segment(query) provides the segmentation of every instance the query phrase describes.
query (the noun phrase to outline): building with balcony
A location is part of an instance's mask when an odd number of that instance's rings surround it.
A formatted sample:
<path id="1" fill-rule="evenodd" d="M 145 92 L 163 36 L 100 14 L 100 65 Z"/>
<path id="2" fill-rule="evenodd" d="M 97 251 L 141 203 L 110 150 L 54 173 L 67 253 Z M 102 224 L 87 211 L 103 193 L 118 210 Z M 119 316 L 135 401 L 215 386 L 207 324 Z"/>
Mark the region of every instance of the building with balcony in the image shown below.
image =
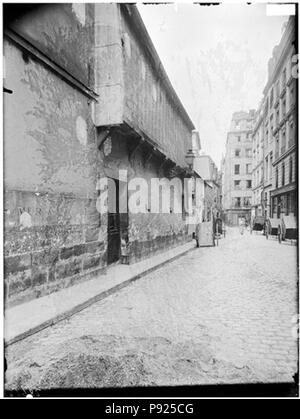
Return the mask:
<path id="1" fill-rule="evenodd" d="M 222 195 L 223 209 L 225 217 L 225 221 L 230 225 L 237 225 L 240 218 L 250 219 L 251 213 L 252 189 L 252 170 L 253 162 L 252 155 L 253 151 L 252 136 L 255 114 L 253 109 L 248 112 L 241 111 L 233 113 L 230 129 L 227 135 L 226 152 L 222 164 Z"/>
<path id="2" fill-rule="evenodd" d="M 140 211 L 128 213 L 128 201 L 137 191 L 132 187 L 137 178 L 150 188 L 152 178 L 184 179 L 186 175 L 185 155 L 191 147 L 192 132 L 195 128 L 171 84 L 136 7 L 132 5 L 118 4 L 60 3 L 56 4 L 4 5 L 4 53 L 5 57 L 4 138 L 5 284 L 6 305 L 13 305 L 48 294 L 97 275 L 113 263 L 124 261 L 131 263 L 190 240 L 184 213 L 174 213 L 170 205 L 167 212 L 152 213 L 148 193 L 139 199 Z M 98 203 L 107 198 L 109 204 L 106 212 L 99 211 Z M 108 180 L 108 191 L 101 187 L 101 180 Z"/>
<path id="3" fill-rule="evenodd" d="M 264 153 L 263 158 L 264 165 L 263 188 L 263 200 L 264 210 L 267 216 L 278 218 L 282 215 L 297 214 L 297 197 L 296 176 L 298 134 L 297 123 L 297 110 L 298 74 L 296 66 L 297 62 L 295 44 L 296 40 L 295 29 L 295 18 L 291 16 L 287 24 L 280 43 L 274 48 L 272 57 L 268 64 L 268 80 L 263 92 L 264 97 L 261 108 L 261 123 L 264 127 L 263 134 Z"/>

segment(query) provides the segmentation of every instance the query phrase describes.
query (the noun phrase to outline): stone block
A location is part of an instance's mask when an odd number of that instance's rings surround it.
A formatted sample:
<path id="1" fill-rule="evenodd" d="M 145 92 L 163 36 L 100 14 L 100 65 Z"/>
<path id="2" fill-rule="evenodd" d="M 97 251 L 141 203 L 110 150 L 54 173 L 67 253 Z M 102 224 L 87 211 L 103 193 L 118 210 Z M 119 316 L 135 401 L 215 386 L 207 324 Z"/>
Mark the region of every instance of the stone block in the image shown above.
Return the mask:
<path id="1" fill-rule="evenodd" d="M 45 250 L 38 252 L 36 252 L 32 253 L 32 265 L 53 265 L 58 261 L 59 255 L 59 250 L 50 248 L 50 249 Z"/>
<path id="2" fill-rule="evenodd" d="M 34 267 L 32 270 L 32 286 L 39 286 L 47 283 L 48 276 L 48 272 L 47 268 L 44 268 L 40 266 L 38 267 Z"/>
<path id="3" fill-rule="evenodd" d="M 101 262 L 101 255 L 86 255 L 84 259 L 83 269 L 86 270 L 103 266 L 103 265 Z"/>
<path id="4" fill-rule="evenodd" d="M 81 271 L 82 260 L 80 259 L 72 259 L 72 260 L 57 264 L 55 269 L 55 273 L 56 279 L 59 279 L 69 277 L 80 273 Z"/>
<path id="5" fill-rule="evenodd" d="M 103 242 L 95 241 L 96 242 L 92 242 L 85 245 L 85 252 L 88 253 L 98 253 L 104 250 L 104 244 Z"/>
<path id="6" fill-rule="evenodd" d="M 11 296 L 24 291 L 30 288 L 32 280 L 31 279 L 31 269 L 28 269 L 21 272 L 18 272 L 14 274 L 11 274 L 8 278 L 8 297 L 10 298 Z"/>
<path id="7" fill-rule="evenodd" d="M 4 267 L 5 275 L 25 270 L 30 268 L 31 266 L 31 257 L 30 252 L 26 254 L 7 257 L 6 256 L 4 263 Z"/>

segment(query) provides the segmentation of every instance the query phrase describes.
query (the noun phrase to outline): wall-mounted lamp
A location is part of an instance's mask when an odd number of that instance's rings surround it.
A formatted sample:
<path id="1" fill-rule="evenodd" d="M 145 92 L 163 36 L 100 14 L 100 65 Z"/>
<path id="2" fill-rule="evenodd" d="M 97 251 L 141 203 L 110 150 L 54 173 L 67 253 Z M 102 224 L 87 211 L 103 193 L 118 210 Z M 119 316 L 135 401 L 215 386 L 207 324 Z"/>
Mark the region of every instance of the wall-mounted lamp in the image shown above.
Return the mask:
<path id="1" fill-rule="evenodd" d="M 196 152 L 194 150 L 190 149 L 187 153 L 185 157 L 185 160 L 190 170 L 194 169 L 193 168 L 193 164 L 196 157 Z"/>

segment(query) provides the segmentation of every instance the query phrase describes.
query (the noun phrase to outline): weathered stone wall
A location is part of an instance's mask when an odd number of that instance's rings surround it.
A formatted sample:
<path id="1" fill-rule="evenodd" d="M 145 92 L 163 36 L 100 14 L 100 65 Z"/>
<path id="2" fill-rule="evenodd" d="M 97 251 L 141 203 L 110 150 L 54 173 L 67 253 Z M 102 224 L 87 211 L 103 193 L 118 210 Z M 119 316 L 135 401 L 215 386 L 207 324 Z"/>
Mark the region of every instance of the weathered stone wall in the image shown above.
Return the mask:
<path id="1" fill-rule="evenodd" d="M 149 156 L 149 144 L 132 154 L 132 138 L 121 132 L 124 127 L 122 123 L 118 134 L 114 133 L 112 140 L 113 146 L 111 155 L 106 156 L 98 147 L 102 129 L 98 130 L 91 97 L 84 88 L 93 85 L 94 57 L 100 60 L 102 41 L 97 38 L 95 57 L 91 52 L 94 47 L 94 29 L 91 24 L 94 5 L 74 5 L 31 6 L 29 11 L 12 24 L 12 28 L 50 59 L 80 83 L 72 84 L 63 71 L 59 72 L 20 45 L 10 37 L 5 37 L 4 47 L 5 61 L 5 87 L 13 91 L 12 95 L 4 95 L 4 126 L 5 244 L 5 288 L 7 305 L 14 305 L 33 298 L 39 297 L 88 278 L 107 266 L 107 215 L 100 215 L 96 208 L 97 192 L 96 187 L 99 176 L 118 176 L 118 169 L 128 169 L 128 180 L 138 176 L 150 182 L 151 178 L 166 176 L 158 170 L 162 166 L 161 156 Z M 133 136 L 144 131 L 153 141 L 157 141 L 168 157 L 178 164 L 185 165 L 184 156 L 190 143 L 191 135 L 190 129 L 183 121 L 160 84 L 135 35 L 124 20 L 124 35 L 121 40 L 121 55 L 125 54 L 126 99 L 121 94 L 121 99 L 126 109 L 123 115 L 138 129 Z M 181 214 L 146 214 L 130 214 L 128 229 L 130 263 L 189 240 L 184 218 Z M 102 65 L 114 63 L 113 56 L 103 56 Z M 97 72 L 102 70 L 97 60 Z M 98 105 L 96 114 L 102 110 Z"/>
<path id="2" fill-rule="evenodd" d="M 10 41 L 5 40 L 4 47 L 6 69 L 5 86 L 13 90 L 13 94 L 4 96 L 4 127 L 5 239 L 5 274 L 6 296 L 9 304 L 14 304 L 49 293 L 83 279 L 85 273 L 99 272 L 106 265 L 106 220 L 96 212 L 96 188 L 97 168 L 101 162 L 97 153 L 95 129 L 91 118 L 90 99 L 64 81 L 31 57 L 26 55 Z"/>
<path id="3" fill-rule="evenodd" d="M 128 237 L 129 239 L 129 262 L 133 263 L 162 251 L 184 243 L 192 238 L 188 235 L 188 230 L 185 222 L 185 218 L 180 214 L 171 213 L 167 214 L 153 214 L 150 212 L 134 214 L 129 213 Z M 151 178 L 160 178 L 167 176 L 159 170 L 162 163 L 159 157 L 153 155 L 150 159 L 148 158 L 149 148 L 140 148 L 130 156 L 131 139 L 124 137 L 120 134 L 116 134 L 112 136 L 112 150 L 110 155 L 104 158 L 104 172 L 107 176 L 118 177 L 118 170 L 127 170 L 128 179 L 128 183 L 135 178 L 140 178 L 146 180 L 148 187 L 148 208 L 150 211 L 150 204 Z M 129 200 L 132 192 L 128 191 L 128 196 Z"/>
<path id="4" fill-rule="evenodd" d="M 92 87 L 94 82 L 94 56 L 93 52 L 94 32 L 93 28 L 94 22 L 94 4 L 70 4 L 45 4 L 35 5 L 31 4 L 23 5 L 12 5 L 6 4 L 4 8 L 4 21 L 6 25 L 32 44 L 45 54 L 53 61 L 65 69 L 83 83 Z"/>
<path id="5" fill-rule="evenodd" d="M 144 214 L 130 214 L 129 219 L 129 225 L 130 261 L 133 262 L 146 258 L 149 256 L 187 242 L 190 238 L 187 234 L 187 228 L 185 224 L 185 220 L 182 214 L 174 214 L 176 213 L 165 214 L 161 213 L 157 214 L 148 213 Z M 149 197 L 150 198 L 151 184 L 151 179 L 154 177 L 158 178 L 165 177 L 167 173 L 162 173 L 158 170 L 161 163 L 160 159 L 153 158 L 145 164 L 145 159 L 142 151 L 136 153 L 134 158 L 131 162 L 131 166 L 136 177 L 144 178 L 148 182 Z M 150 208 L 150 200 L 149 198 L 149 206 Z"/>

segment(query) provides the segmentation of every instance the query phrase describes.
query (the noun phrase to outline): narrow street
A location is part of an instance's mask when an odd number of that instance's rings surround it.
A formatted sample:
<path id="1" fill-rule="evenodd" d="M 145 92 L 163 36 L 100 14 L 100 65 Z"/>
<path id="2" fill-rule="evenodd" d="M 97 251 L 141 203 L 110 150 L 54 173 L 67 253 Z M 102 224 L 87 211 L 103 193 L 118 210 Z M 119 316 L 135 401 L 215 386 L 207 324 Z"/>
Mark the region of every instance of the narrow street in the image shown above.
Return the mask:
<path id="1" fill-rule="evenodd" d="M 128 287 L 66 320 L 8 348 L 7 388 L 96 387 L 150 385 L 174 385 L 255 382 L 277 382 L 292 381 L 297 368 L 297 342 L 292 332 L 296 325 L 294 316 L 297 312 L 297 284 L 296 261 L 297 247 L 286 243 L 279 245 L 275 239 L 267 241 L 263 235 L 246 232 L 242 237 L 236 229 L 230 229 L 225 239 L 220 240 L 219 247 L 197 249 L 137 281 Z"/>

